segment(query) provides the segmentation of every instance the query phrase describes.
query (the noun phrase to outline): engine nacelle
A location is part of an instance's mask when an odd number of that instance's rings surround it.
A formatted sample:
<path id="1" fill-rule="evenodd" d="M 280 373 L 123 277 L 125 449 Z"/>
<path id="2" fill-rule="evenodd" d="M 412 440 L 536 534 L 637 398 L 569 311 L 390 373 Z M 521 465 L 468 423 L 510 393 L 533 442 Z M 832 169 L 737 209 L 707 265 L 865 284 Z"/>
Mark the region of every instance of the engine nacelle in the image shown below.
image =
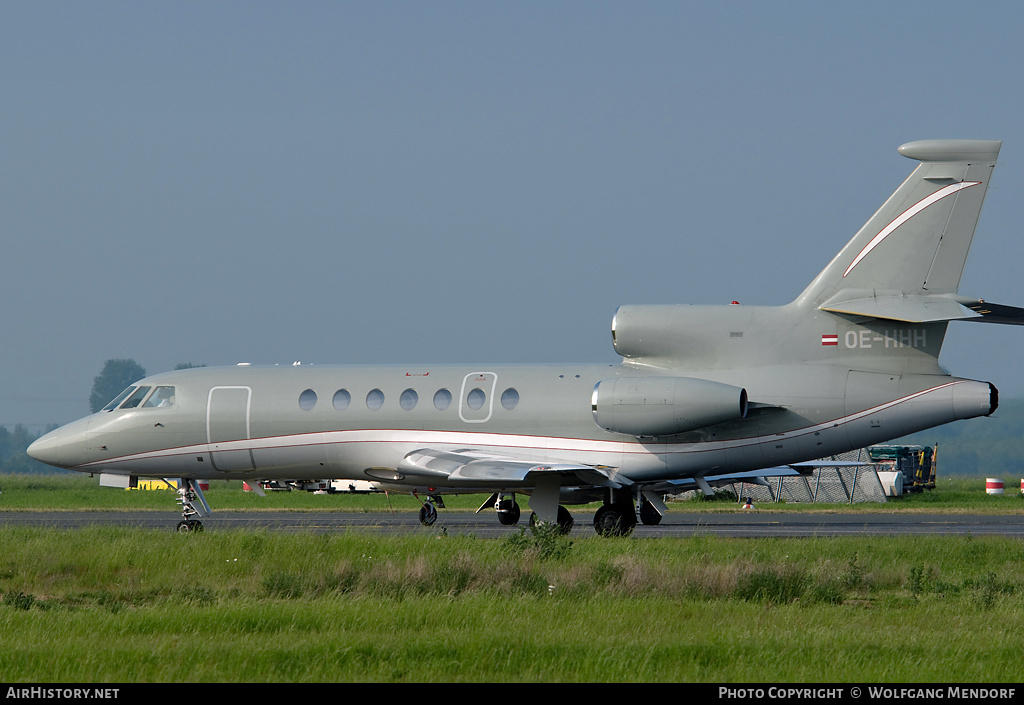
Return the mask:
<path id="1" fill-rule="evenodd" d="M 786 320 L 785 307 L 660 305 L 620 306 L 613 317 L 612 330 L 613 345 L 616 352 L 631 361 L 668 369 L 679 367 L 710 370 L 749 366 L 752 360 L 764 360 L 765 349 L 771 350 L 779 331 L 790 329 L 792 322 Z"/>
<path id="2" fill-rule="evenodd" d="M 604 380 L 595 386 L 592 397 L 592 411 L 596 423 L 606 430 L 637 436 L 668 436 L 723 422 L 745 418 L 747 411 L 747 394 L 745 389 L 717 382 L 694 378 L 647 376 Z"/>

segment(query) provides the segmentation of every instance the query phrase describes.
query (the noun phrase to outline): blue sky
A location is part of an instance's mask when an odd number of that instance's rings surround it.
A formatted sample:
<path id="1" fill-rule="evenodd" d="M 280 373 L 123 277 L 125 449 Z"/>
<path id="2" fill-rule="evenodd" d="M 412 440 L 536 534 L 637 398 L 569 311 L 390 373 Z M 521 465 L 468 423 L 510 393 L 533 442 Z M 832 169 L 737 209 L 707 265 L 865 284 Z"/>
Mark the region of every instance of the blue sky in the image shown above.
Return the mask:
<path id="1" fill-rule="evenodd" d="M 32 2 L 0 4 L 0 208 L 3 363 L 0 367 L 0 425 L 62 423 L 87 413 L 90 386 L 107 358 L 131 357 L 152 373 L 191 363 L 616 362 L 608 330 L 616 306 L 628 303 L 786 303 L 799 293 L 915 166 L 895 149 L 908 140 L 951 137 L 1005 140 L 960 292 L 1024 306 L 1018 271 L 1024 255 L 1019 229 L 1024 178 L 1023 4 L 1018 3 L 624 2 Z M 942 361 L 956 374 L 992 380 L 1006 396 L 1024 396 L 1018 328 L 963 324 L 951 327 Z"/>

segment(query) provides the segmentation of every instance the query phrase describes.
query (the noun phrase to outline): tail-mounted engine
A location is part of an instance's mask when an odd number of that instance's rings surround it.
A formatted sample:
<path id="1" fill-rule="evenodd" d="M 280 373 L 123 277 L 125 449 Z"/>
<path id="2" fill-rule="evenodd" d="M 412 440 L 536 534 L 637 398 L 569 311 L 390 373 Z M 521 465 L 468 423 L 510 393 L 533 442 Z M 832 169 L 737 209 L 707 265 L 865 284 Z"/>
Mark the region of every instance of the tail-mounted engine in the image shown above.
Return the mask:
<path id="1" fill-rule="evenodd" d="M 592 411 L 596 423 L 606 430 L 637 436 L 667 436 L 745 417 L 747 412 L 747 394 L 745 389 L 713 381 L 693 378 L 650 376 L 604 380 L 595 386 L 592 397 Z"/>

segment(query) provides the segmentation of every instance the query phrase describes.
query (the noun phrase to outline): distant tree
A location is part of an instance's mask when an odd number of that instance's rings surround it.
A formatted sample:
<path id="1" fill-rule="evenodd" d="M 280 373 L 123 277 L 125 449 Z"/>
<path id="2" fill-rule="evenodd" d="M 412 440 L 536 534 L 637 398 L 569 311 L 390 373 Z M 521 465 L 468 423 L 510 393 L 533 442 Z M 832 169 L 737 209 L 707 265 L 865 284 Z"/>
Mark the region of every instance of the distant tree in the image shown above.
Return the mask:
<path id="1" fill-rule="evenodd" d="M 90 410 L 95 413 L 100 410 L 121 392 L 134 382 L 144 377 L 146 373 L 144 369 L 132 359 L 111 359 L 106 361 L 103 369 L 99 375 L 95 377 L 90 398 Z"/>
<path id="2" fill-rule="evenodd" d="M 174 370 L 180 370 L 197 368 L 202 367 L 206 367 L 206 364 L 194 364 L 189 362 L 187 363 L 179 363 L 175 366 Z"/>
<path id="3" fill-rule="evenodd" d="M 27 455 L 25 451 L 30 443 L 45 433 L 55 429 L 56 425 L 47 426 L 41 433 L 30 433 L 23 425 L 17 424 L 12 431 L 4 426 L 0 426 L 0 472 L 7 474 L 39 474 L 65 472 L 34 460 Z"/>

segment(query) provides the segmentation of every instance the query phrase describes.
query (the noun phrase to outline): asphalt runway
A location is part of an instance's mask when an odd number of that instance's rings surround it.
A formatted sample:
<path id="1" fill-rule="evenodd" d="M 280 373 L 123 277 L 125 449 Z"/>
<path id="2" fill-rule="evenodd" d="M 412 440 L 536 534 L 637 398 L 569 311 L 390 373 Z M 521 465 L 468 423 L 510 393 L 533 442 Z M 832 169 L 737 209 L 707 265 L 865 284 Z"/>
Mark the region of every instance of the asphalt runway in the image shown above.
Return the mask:
<path id="1" fill-rule="evenodd" d="M 930 535 L 994 535 L 1024 538 L 1024 515 L 930 514 L 908 513 L 771 513 L 767 512 L 699 513 L 677 513 L 671 512 L 656 526 L 637 525 L 633 538 L 686 537 L 705 535 L 751 538 L 760 537 L 870 536 L 905 534 Z M 252 529 L 298 533 L 320 533 L 352 530 L 386 534 L 471 535 L 483 538 L 501 538 L 527 525 L 526 514 L 518 526 L 506 527 L 499 524 L 494 513 L 441 512 L 433 527 L 422 527 L 415 512 L 218 512 L 203 520 L 206 531 Z M 0 512 L 0 526 L 42 526 L 64 528 L 91 526 L 131 526 L 174 530 L 181 516 L 177 512 Z M 592 512 L 573 512 L 575 523 L 572 536 L 594 536 Z"/>

